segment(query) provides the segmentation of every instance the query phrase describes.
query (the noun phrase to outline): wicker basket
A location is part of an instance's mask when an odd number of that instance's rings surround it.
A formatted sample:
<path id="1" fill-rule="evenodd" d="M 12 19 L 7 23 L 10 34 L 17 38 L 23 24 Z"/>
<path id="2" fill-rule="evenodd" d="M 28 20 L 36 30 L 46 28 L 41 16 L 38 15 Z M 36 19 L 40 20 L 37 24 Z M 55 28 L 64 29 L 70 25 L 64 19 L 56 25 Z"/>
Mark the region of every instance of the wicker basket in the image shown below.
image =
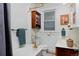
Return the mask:
<path id="1" fill-rule="evenodd" d="M 69 47 L 73 47 L 73 43 L 74 43 L 72 39 L 68 38 L 70 39 L 67 39 L 67 46 Z"/>

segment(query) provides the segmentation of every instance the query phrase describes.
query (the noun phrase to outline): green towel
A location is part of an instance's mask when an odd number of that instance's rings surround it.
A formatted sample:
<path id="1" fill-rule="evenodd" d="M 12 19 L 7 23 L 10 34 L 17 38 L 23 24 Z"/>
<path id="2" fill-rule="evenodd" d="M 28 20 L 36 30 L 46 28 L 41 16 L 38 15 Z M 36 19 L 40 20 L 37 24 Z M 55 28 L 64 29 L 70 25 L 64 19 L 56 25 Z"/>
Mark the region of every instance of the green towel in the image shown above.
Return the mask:
<path id="1" fill-rule="evenodd" d="M 25 29 L 17 29 L 17 34 L 16 32 L 19 42 L 19 46 L 20 48 L 24 46 L 26 43 L 25 33 Z"/>

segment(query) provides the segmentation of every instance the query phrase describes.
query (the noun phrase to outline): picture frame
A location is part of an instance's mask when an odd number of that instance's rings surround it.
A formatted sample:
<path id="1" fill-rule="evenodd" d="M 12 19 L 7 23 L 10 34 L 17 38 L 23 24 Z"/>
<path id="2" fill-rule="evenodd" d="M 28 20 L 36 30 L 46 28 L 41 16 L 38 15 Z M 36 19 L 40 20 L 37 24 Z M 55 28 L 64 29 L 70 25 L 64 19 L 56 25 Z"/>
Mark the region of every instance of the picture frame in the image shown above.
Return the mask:
<path id="1" fill-rule="evenodd" d="M 69 15 L 67 14 L 65 15 L 61 15 L 60 18 L 60 24 L 63 25 L 68 25 L 69 21 Z"/>

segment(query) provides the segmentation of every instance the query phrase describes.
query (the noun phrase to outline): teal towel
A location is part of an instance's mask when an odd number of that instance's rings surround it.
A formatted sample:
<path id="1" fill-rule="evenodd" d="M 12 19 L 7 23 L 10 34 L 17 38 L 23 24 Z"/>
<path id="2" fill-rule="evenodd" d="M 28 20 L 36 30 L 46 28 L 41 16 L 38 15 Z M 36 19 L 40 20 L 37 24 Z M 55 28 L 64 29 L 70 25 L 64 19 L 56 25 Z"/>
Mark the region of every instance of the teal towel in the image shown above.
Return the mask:
<path id="1" fill-rule="evenodd" d="M 24 46 L 26 43 L 25 33 L 25 29 L 17 29 L 17 34 L 16 32 L 19 42 L 19 44 L 20 48 Z"/>

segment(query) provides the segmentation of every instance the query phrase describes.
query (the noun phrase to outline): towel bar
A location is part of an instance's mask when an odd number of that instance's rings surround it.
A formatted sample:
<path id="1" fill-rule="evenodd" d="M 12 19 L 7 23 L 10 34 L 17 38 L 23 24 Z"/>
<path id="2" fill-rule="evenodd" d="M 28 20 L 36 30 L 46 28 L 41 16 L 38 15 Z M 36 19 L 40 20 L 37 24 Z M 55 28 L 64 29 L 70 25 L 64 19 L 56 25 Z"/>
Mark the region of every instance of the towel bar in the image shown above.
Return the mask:
<path id="1" fill-rule="evenodd" d="M 13 31 L 17 31 L 17 29 L 10 29 Z M 26 28 L 25 30 L 27 30 Z"/>

